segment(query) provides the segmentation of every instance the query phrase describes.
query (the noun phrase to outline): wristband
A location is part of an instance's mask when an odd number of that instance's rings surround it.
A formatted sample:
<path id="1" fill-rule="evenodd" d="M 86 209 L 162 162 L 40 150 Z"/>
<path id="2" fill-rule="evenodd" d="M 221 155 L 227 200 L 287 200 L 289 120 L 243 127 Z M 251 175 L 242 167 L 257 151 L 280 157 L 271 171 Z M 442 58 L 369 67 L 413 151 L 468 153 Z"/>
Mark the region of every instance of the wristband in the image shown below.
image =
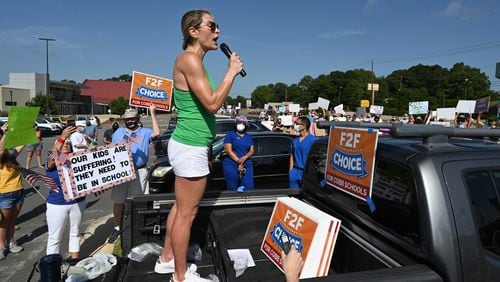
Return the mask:
<path id="1" fill-rule="evenodd" d="M 58 143 L 64 144 L 65 140 L 64 138 L 59 137 L 57 140 Z"/>

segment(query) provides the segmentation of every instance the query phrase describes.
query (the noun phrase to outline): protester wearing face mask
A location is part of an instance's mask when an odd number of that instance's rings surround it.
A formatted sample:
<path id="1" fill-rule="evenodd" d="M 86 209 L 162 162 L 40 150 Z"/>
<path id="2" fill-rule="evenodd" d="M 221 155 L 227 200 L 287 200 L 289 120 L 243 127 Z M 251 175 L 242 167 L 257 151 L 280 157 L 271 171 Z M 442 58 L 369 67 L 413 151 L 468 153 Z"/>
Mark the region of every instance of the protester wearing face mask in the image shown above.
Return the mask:
<path id="1" fill-rule="evenodd" d="M 408 114 L 404 114 L 402 121 L 403 124 L 408 124 L 409 120 Z"/>
<path id="2" fill-rule="evenodd" d="M 139 126 L 140 119 L 138 113 L 135 109 L 127 109 L 124 114 L 123 119 L 125 124 L 125 128 L 119 128 L 113 133 L 112 140 L 112 144 L 124 141 L 130 143 L 132 157 L 136 175 L 135 181 L 126 182 L 112 189 L 111 194 L 111 198 L 114 202 L 113 213 L 115 226 L 110 235 L 108 241 L 110 243 L 116 241 L 120 233 L 125 200 L 128 196 L 149 194 L 149 188 L 147 178 L 148 171 L 146 166 L 149 158 L 149 144 L 152 140 L 151 139 L 159 135 L 160 131 L 158 123 L 154 104 L 151 104 L 150 109 L 153 130 Z"/>
<path id="3" fill-rule="evenodd" d="M 254 153 L 254 148 L 252 136 L 246 133 L 247 119 L 243 117 L 236 118 L 235 130 L 228 132 L 224 140 L 224 148 L 228 156 L 223 161 L 223 170 L 228 190 L 236 190 L 240 191 L 254 188 L 253 181 L 253 166 L 250 158 Z"/>
<path id="4" fill-rule="evenodd" d="M 74 153 L 80 151 L 82 151 L 88 149 L 88 147 L 85 134 L 84 133 L 84 126 L 81 125 L 77 126 L 77 127 L 75 132 L 71 134 L 70 139 L 70 141 L 72 145 L 72 150 Z M 68 124 L 74 124 L 74 118 L 71 118 L 68 120 Z"/>
<path id="5" fill-rule="evenodd" d="M 299 117 L 294 125 L 294 130 L 300 134 L 292 141 L 292 155 L 290 156 L 289 179 L 289 183 L 291 188 L 297 189 L 301 187 L 303 173 L 306 160 L 313 143 L 316 139 L 316 137 L 309 133 L 310 122 L 307 117 Z"/>
<path id="6" fill-rule="evenodd" d="M 113 122 L 112 127 L 104 132 L 103 138 L 103 142 L 106 146 L 107 145 L 111 143 L 113 133 L 119 128 L 119 126 L 118 122 Z"/>
<path id="7" fill-rule="evenodd" d="M 465 114 L 460 114 L 457 116 L 456 123 L 456 127 L 459 128 L 468 128 L 468 122 L 466 117 Z"/>

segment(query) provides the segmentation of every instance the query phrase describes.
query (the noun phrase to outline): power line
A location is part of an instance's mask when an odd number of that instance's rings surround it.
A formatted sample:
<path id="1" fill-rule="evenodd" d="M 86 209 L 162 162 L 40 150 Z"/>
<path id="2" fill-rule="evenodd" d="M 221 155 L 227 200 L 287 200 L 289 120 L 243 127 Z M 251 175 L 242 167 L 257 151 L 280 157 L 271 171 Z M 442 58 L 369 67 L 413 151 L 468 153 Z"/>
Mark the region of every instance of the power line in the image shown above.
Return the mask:
<path id="1" fill-rule="evenodd" d="M 375 60 L 379 64 L 400 62 L 437 57 L 447 56 L 452 55 L 470 52 L 498 47 L 500 46 L 500 41 L 494 41 L 492 42 L 488 42 L 470 46 L 453 49 L 444 50 L 421 54 L 422 55 L 415 55 L 399 57 L 389 58 L 382 60 Z"/>

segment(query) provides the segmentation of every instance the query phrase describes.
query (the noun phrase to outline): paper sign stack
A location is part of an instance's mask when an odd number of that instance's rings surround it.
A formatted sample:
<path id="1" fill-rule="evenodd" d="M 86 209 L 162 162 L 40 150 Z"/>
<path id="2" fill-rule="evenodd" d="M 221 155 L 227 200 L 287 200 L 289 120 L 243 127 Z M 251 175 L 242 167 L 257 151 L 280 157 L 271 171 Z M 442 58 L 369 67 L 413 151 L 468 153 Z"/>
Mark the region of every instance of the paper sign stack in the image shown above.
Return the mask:
<path id="1" fill-rule="evenodd" d="M 283 232 L 287 234 L 290 243 L 301 253 L 304 260 L 304 266 L 300 275 L 300 279 L 314 277 L 327 276 L 331 262 L 332 256 L 338 233 L 340 229 L 341 221 L 295 198 L 287 197 L 280 197 L 277 200 L 262 243 L 261 248 L 262 252 L 282 271 L 281 252 L 283 248 L 282 240 L 280 239 Z"/>

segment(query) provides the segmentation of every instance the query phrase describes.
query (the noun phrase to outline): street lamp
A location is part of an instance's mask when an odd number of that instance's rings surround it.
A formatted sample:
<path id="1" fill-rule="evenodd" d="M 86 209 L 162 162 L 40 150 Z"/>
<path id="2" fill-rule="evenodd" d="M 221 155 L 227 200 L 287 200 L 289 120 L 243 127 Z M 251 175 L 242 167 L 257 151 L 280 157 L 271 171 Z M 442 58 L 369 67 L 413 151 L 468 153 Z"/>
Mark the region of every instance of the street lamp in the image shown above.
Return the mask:
<path id="1" fill-rule="evenodd" d="M 48 42 L 51 41 L 55 41 L 55 39 L 49 38 L 37 38 L 40 40 L 45 41 L 46 49 L 46 71 L 45 80 L 46 99 L 47 115 L 51 114 L 50 113 L 49 104 L 49 68 L 48 49 Z"/>

